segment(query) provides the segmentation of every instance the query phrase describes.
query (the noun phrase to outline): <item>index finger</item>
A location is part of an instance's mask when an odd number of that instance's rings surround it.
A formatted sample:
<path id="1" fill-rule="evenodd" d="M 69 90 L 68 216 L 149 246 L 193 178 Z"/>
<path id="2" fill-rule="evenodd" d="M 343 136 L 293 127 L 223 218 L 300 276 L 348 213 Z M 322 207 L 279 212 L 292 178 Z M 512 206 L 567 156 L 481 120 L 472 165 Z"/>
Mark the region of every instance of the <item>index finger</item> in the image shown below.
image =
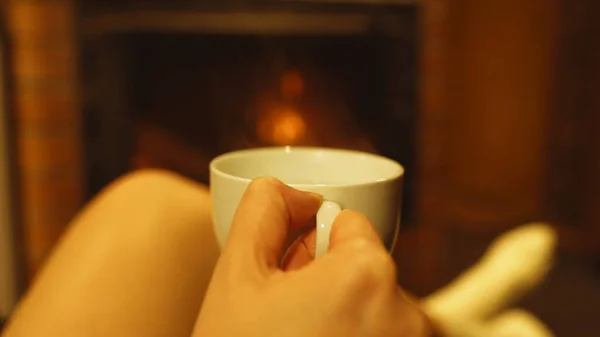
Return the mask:
<path id="1" fill-rule="evenodd" d="M 254 180 L 250 183 L 239 205 L 233 220 L 228 239 L 224 247 L 224 251 L 243 260 L 248 267 L 267 271 L 278 267 L 284 243 L 290 230 L 302 226 L 315 215 L 322 201 L 321 197 L 312 193 L 300 191 L 284 184 L 275 178 L 268 177 Z"/>

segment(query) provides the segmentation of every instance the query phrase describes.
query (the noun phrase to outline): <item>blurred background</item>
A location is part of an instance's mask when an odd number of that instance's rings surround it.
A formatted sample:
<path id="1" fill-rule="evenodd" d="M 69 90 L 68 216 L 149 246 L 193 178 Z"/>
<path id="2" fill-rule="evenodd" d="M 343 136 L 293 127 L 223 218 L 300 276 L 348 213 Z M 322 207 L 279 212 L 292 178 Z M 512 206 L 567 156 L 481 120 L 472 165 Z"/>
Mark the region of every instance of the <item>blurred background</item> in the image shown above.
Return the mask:
<path id="1" fill-rule="evenodd" d="M 169 169 L 208 184 L 208 163 L 215 155 L 235 149 L 274 145 L 315 145 L 357 149 L 378 153 L 399 160 L 407 170 L 398 257 L 401 285 L 420 295 L 429 294 L 475 262 L 492 238 L 527 221 L 547 221 L 557 228 L 560 240 L 557 264 L 544 284 L 520 304 L 542 318 L 558 336 L 600 336 L 600 157 L 600 2 L 595 0 L 297 0 L 179 0 L 175 1 L 91 0 L 0 0 L 0 317 L 6 318 L 72 217 L 97 192 L 121 174 L 151 166 Z"/>

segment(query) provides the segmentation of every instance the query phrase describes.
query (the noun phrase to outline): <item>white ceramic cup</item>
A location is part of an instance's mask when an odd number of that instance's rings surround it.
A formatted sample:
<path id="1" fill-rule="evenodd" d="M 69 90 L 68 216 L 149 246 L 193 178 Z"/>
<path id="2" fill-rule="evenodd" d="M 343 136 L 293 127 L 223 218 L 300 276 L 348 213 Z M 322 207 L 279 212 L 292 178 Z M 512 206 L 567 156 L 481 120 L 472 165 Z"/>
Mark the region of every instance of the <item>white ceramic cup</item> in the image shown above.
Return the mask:
<path id="1" fill-rule="evenodd" d="M 272 176 L 299 190 L 314 192 L 323 195 L 324 201 L 317 214 L 316 247 L 315 256 L 320 256 L 327 252 L 329 244 L 329 236 L 333 220 L 342 209 L 350 209 L 365 214 L 373 224 L 383 241 L 387 249 L 391 251 L 395 243 L 399 227 L 402 183 L 404 169 L 399 163 L 384 157 L 362 152 L 338 149 L 313 147 L 266 147 L 232 152 L 221 155 L 210 162 L 210 186 L 213 208 L 213 226 L 220 248 L 224 246 L 235 212 L 242 197 L 251 180 L 261 177 Z"/>

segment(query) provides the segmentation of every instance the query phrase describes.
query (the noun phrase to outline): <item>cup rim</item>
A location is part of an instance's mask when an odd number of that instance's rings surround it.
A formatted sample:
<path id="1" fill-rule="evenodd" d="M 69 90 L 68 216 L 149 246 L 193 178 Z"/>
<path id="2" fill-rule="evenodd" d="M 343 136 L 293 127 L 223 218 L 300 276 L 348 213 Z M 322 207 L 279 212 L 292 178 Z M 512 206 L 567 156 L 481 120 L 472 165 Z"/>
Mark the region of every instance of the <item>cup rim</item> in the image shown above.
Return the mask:
<path id="1" fill-rule="evenodd" d="M 218 164 L 233 157 L 254 152 L 275 152 L 279 151 L 288 153 L 294 151 L 323 151 L 359 155 L 385 162 L 395 167 L 396 171 L 387 177 L 376 180 L 356 183 L 344 183 L 304 184 L 297 184 L 291 183 L 287 185 L 295 187 L 313 187 L 317 186 L 328 187 L 350 187 L 365 186 L 381 184 L 399 179 L 404 175 L 405 169 L 401 164 L 394 160 L 384 156 L 363 151 L 339 148 L 314 146 L 266 146 L 247 149 L 236 150 L 219 155 L 211 160 L 209 166 L 210 172 L 218 175 L 222 177 L 241 182 L 250 183 L 252 179 L 241 177 L 227 173 L 217 168 Z"/>

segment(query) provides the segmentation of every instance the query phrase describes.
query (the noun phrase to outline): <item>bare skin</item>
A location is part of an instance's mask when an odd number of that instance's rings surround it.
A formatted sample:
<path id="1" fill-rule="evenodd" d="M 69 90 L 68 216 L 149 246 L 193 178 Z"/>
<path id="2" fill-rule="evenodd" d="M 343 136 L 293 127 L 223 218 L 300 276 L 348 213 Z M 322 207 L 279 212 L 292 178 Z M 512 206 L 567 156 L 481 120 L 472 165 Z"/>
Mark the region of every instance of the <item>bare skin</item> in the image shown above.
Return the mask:
<path id="1" fill-rule="evenodd" d="M 210 224 L 210 199 L 206 188 L 175 175 L 161 171 L 141 171 L 127 176 L 115 182 L 93 200 L 70 225 L 67 232 L 10 321 L 5 332 L 5 337 L 68 336 L 130 336 L 167 337 L 190 336 L 213 268 L 219 253 Z"/>
<path id="2" fill-rule="evenodd" d="M 271 180 L 254 183 L 238 213 L 235 227 L 221 257 L 211 229 L 209 193 L 206 188 L 173 174 L 155 169 L 131 174 L 115 182 L 84 208 L 73 222 L 6 327 L 4 337 L 71 336 L 141 336 L 145 337 L 232 336 L 249 330 L 235 330 L 259 313 L 264 320 L 252 325 L 254 336 L 266 336 L 289 327 L 290 317 L 300 335 L 323 336 L 373 336 L 428 336 L 428 325 L 420 310 L 406 300 L 395 284 L 395 268 L 367 220 L 358 213 L 346 212 L 337 220 L 346 223 L 332 234 L 332 252 L 319 261 L 306 258 L 307 250 L 294 248 L 285 271 L 273 263 L 280 252 L 286 228 L 315 213 L 318 200 Z M 256 212 L 257 207 L 265 203 L 279 203 L 278 213 L 268 214 L 271 221 L 258 221 L 265 213 Z M 253 234 L 276 228 L 283 231 L 266 240 L 257 240 Z M 339 330 L 327 330 L 317 323 L 323 317 L 316 313 L 327 314 L 327 323 Z M 304 304 L 304 309 L 292 309 L 291 302 Z M 225 304 L 237 306 L 238 310 L 226 310 Z M 257 296 L 257 291 L 264 291 L 264 297 Z M 214 278 L 207 293 L 215 265 Z M 292 218 L 281 217 L 288 211 Z M 206 292 L 206 301 L 200 311 Z"/>
<path id="3" fill-rule="evenodd" d="M 329 252 L 317 260 L 307 259 L 302 265 L 296 264 L 293 270 L 281 270 L 279 263 L 288 233 L 306 223 L 318 210 L 322 199 L 309 193 L 298 191 L 272 178 L 261 178 L 251 183 L 240 203 L 222 254 L 218 262 L 193 336 L 245 336 L 266 337 L 271 336 L 360 337 L 398 336 L 413 337 L 429 336 L 424 317 L 418 309 L 406 300 L 397 285 L 395 264 L 372 224 L 364 215 L 351 211 L 343 211 L 332 224 Z"/>

